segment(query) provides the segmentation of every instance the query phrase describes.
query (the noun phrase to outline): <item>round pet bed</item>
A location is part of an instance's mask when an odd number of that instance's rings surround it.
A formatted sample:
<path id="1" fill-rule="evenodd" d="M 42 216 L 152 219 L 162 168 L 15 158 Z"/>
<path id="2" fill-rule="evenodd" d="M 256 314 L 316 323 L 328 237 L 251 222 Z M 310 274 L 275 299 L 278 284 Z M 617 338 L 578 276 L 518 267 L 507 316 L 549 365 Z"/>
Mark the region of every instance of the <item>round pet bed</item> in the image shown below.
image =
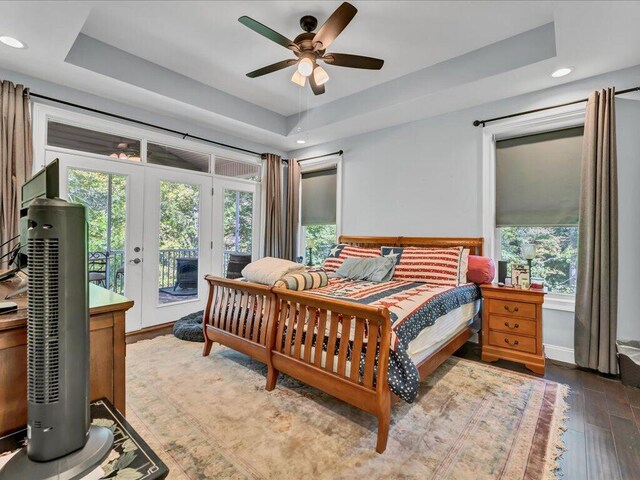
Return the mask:
<path id="1" fill-rule="evenodd" d="M 173 333 L 177 338 L 188 341 L 197 342 L 204 342 L 203 328 L 202 325 L 204 311 L 200 311 L 188 315 L 176 321 L 173 327 Z"/>

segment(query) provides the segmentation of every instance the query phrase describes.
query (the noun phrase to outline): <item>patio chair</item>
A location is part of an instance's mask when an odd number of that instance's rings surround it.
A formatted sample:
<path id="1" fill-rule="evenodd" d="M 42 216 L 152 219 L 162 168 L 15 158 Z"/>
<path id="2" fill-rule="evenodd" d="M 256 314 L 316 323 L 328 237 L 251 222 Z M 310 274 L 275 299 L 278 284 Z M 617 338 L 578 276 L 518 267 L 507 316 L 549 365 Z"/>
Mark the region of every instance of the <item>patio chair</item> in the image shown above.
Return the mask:
<path id="1" fill-rule="evenodd" d="M 103 252 L 90 252 L 88 262 L 89 282 L 106 288 L 107 264 L 107 254 Z"/>

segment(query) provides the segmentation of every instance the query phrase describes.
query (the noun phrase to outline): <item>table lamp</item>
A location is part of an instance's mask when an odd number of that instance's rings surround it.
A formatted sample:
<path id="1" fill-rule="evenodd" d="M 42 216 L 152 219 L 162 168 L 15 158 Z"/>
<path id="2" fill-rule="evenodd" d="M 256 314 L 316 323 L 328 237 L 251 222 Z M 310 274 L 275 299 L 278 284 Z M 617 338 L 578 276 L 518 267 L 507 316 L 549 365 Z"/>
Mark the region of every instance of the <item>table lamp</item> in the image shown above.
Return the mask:
<path id="1" fill-rule="evenodd" d="M 535 244 L 527 244 L 522 244 L 522 251 L 523 257 L 527 260 L 529 267 L 529 275 L 532 279 L 532 261 L 536 255 L 536 248 Z"/>
<path id="2" fill-rule="evenodd" d="M 307 259 L 307 266 L 311 267 L 312 265 L 313 267 L 313 262 L 312 253 L 315 248 L 316 243 L 314 239 L 310 239 L 306 241 L 308 254 Z"/>

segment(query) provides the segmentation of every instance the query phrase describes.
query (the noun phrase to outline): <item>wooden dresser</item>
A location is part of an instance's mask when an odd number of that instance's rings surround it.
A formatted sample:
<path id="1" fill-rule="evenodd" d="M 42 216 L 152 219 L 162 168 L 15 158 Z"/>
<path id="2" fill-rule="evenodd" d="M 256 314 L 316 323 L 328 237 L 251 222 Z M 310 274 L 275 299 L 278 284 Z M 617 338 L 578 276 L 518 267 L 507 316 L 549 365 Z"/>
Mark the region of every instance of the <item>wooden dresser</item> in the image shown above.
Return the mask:
<path id="1" fill-rule="evenodd" d="M 125 412 L 125 312 L 133 306 L 133 302 L 120 295 L 90 284 L 90 396 L 92 401 L 107 397 L 124 416 Z M 0 435 L 24 426 L 27 421 L 27 315 L 26 307 L 28 297 L 23 296 L 10 300 L 17 303 L 20 310 L 4 315 L 0 315 Z M 17 287 L 18 279 L 0 283 L 0 299 L 4 300 L 5 296 Z"/>
<path id="2" fill-rule="evenodd" d="M 481 286 L 484 301 L 483 306 L 482 339 L 482 360 L 491 362 L 503 359 L 522 363 L 529 369 L 538 374 L 544 374 L 545 368 L 545 360 L 542 333 L 542 307 L 544 300 L 544 292 L 537 290 L 525 290 L 486 284 Z"/>

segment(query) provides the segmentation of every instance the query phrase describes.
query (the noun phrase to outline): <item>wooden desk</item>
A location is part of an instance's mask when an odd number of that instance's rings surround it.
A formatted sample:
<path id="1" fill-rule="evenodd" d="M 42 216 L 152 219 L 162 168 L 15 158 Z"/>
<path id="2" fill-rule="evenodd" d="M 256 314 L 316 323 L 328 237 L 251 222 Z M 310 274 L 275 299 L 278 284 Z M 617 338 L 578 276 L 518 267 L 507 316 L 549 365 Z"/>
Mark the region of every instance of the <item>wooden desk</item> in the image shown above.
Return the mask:
<path id="1" fill-rule="evenodd" d="M 92 401 L 102 398 L 108 398 L 119 411 L 125 414 L 125 313 L 134 303 L 122 296 L 92 284 L 90 284 L 90 397 Z M 27 296 L 23 296 L 10 300 L 17 303 L 20 310 L 4 315 L 0 315 L 0 435 L 24 426 L 27 420 Z M 10 281 L 0 283 L 0 299 L 4 300 L 7 293 L 15 290 L 20 282 L 17 278 Z"/>

